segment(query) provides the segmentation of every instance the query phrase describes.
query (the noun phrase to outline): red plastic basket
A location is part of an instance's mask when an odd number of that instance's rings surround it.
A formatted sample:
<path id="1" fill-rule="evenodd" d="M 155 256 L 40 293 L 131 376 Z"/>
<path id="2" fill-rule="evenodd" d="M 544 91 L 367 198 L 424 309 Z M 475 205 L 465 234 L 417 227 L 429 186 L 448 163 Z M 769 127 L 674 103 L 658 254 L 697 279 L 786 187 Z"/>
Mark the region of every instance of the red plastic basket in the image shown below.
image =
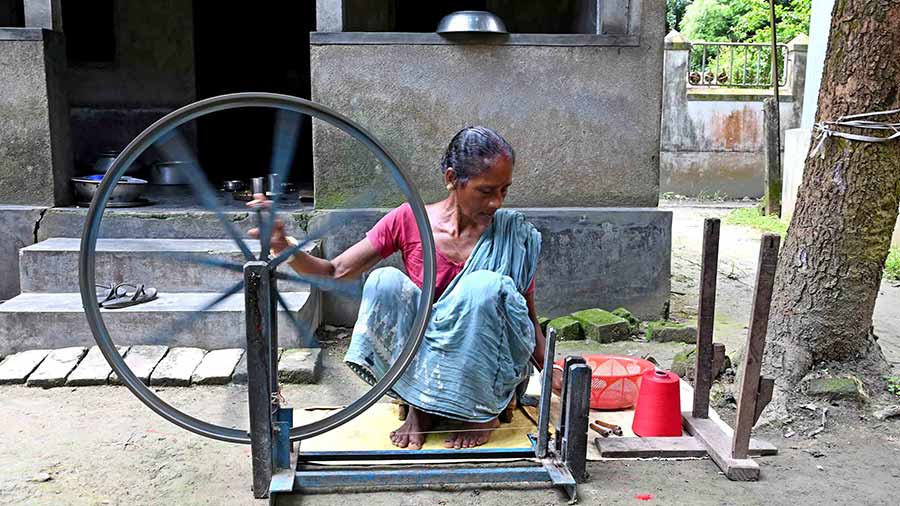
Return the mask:
<path id="1" fill-rule="evenodd" d="M 592 370 L 591 396 L 590 405 L 591 409 L 616 410 L 629 408 L 635 405 L 641 385 L 641 377 L 644 372 L 655 368 L 655 364 L 640 358 L 614 355 L 592 354 L 583 357 Z M 557 360 L 554 365 L 561 370 L 563 365 L 563 360 Z"/>

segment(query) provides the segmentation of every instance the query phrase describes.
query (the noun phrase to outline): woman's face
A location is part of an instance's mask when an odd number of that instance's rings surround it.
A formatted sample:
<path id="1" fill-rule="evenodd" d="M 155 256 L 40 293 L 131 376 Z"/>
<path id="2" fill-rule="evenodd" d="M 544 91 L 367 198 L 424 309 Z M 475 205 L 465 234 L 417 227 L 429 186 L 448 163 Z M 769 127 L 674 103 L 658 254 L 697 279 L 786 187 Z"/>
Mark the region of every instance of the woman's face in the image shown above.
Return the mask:
<path id="1" fill-rule="evenodd" d="M 512 181 L 513 165 L 511 160 L 504 156 L 497 156 L 492 162 L 488 169 L 479 175 L 471 177 L 463 184 L 450 180 L 454 185 L 456 196 L 457 204 L 465 216 L 482 225 L 490 225 L 494 214 L 502 205 Z"/>

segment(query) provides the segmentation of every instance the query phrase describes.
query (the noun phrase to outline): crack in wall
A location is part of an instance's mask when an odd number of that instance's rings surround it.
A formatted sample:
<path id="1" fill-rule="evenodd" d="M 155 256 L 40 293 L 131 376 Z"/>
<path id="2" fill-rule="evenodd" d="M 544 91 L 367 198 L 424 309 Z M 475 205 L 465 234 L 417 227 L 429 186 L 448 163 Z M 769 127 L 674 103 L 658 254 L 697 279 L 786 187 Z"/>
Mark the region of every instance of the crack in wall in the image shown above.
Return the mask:
<path id="1" fill-rule="evenodd" d="M 33 231 L 33 244 L 37 244 L 39 242 L 38 237 L 39 230 L 41 222 L 49 209 L 50 208 L 46 208 L 40 211 L 40 215 L 35 223 Z"/>

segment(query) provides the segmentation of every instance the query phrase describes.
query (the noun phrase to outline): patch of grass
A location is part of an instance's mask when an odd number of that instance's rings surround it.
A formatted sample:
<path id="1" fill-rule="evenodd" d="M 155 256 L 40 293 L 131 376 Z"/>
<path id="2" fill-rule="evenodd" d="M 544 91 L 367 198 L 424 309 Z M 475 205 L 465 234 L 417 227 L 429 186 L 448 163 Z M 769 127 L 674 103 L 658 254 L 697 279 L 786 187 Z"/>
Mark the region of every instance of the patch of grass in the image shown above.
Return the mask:
<path id="1" fill-rule="evenodd" d="M 890 249 L 885 266 L 885 272 L 884 274 L 886 278 L 894 280 L 900 280 L 900 246 L 895 246 Z M 898 395 L 900 395 L 900 378 L 898 378 Z"/>
<path id="2" fill-rule="evenodd" d="M 884 378 L 886 381 L 886 389 L 891 393 L 895 395 L 900 396 L 900 377 L 896 376 L 885 376 Z"/>
<path id="3" fill-rule="evenodd" d="M 757 208 L 752 207 L 734 209 L 726 216 L 725 222 L 730 224 L 750 226 L 766 232 L 772 232 L 784 236 L 787 230 L 788 225 L 776 216 L 770 216 L 762 215 Z"/>

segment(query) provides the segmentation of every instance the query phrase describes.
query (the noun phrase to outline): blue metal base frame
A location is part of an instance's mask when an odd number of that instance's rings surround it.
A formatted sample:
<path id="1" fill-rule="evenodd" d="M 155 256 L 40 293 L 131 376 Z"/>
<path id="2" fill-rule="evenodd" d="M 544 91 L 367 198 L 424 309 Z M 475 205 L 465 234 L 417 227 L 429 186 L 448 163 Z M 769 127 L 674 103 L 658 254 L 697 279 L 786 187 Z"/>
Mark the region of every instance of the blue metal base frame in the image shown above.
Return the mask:
<path id="1" fill-rule="evenodd" d="M 292 470 L 281 467 L 290 451 L 290 440 L 280 436 L 277 430 L 273 438 L 275 460 L 270 489 L 270 503 L 275 504 L 280 495 L 313 491 L 333 491 L 340 488 L 389 487 L 409 487 L 448 484 L 544 483 L 564 489 L 571 503 L 577 499 L 576 483 L 586 479 L 587 417 L 589 409 L 590 369 L 575 357 L 566 360 L 561 406 L 563 417 L 556 429 L 554 445 L 549 443 L 550 402 L 542 402 L 539 413 L 538 434 L 530 436 L 531 445 L 526 447 L 497 449 L 464 449 L 308 452 L 297 452 L 296 467 Z M 550 331 L 545 352 L 545 370 L 551 371 L 555 348 L 555 332 Z M 542 400 L 550 400 L 552 379 L 547 373 L 542 384 Z M 473 464 L 472 460 L 497 460 L 514 459 L 520 462 L 500 462 L 493 465 Z M 404 466 L 376 467 L 378 461 L 390 461 L 394 464 L 400 463 Z"/>

